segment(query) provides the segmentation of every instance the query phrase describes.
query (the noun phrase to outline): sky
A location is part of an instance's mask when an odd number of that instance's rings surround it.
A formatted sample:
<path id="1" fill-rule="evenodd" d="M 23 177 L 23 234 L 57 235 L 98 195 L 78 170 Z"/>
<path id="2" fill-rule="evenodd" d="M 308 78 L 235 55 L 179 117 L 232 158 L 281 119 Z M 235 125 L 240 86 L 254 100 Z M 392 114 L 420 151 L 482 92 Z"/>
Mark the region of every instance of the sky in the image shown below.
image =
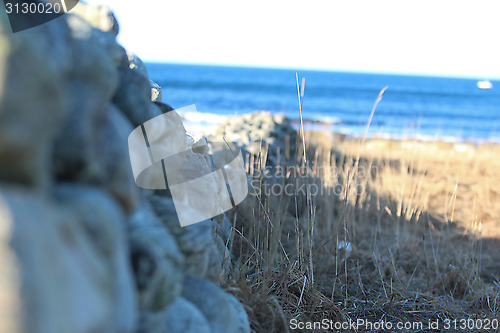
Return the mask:
<path id="1" fill-rule="evenodd" d="M 227 0 L 147 0 L 135 1 L 113 0 L 87 0 L 92 4 L 106 4 L 113 9 L 120 25 L 119 42 L 126 48 L 135 53 L 145 61 L 274 67 L 298 69 L 311 69 L 466 77 L 481 79 L 500 79 L 500 0 L 421 0 L 417 1 L 397 0 L 305 0 L 301 1 L 263 0 L 243 1 Z"/>

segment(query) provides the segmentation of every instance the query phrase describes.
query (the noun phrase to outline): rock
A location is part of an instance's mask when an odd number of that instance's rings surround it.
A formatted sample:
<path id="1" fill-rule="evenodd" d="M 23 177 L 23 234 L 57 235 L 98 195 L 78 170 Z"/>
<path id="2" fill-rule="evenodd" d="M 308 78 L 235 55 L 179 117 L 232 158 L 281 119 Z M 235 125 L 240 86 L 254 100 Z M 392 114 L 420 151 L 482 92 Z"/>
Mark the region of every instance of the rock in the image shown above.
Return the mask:
<path id="1" fill-rule="evenodd" d="M 60 128 L 54 151 L 54 171 L 58 178 L 64 180 L 78 180 L 81 176 L 95 159 L 95 149 L 102 144 L 97 142 L 96 132 L 98 127 L 104 122 L 107 116 L 106 113 L 109 109 L 106 106 L 103 97 L 99 95 L 95 88 L 88 84 L 80 81 L 68 82 L 66 89 L 68 105 L 67 106 L 70 112 L 64 123 Z M 80 100 L 81 96 L 85 97 Z"/>
<path id="2" fill-rule="evenodd" d="M 177 297 L 173 303 L 166 309 L 160 312 L 142 312 L 140 323 L 136 333 L 212 333 L 208 322 L 198 308 L 184 298 L 182 297 Z"/>
<path id="3" fill-rule="evenodd" d="M 250 324 L 246 310 L 237 298 L 230 294 L 226 294 L 229 299 L 233 309 L 236 314 L 236 319 L 235 321 L 237 326 L 235 332 L 248 333 L 250 332 Z"/>
<path id="4" fill-rule="evenodd" d="M 296 148 L 296 141 L 297 133 L 286 117 L 282 115 L 274 115 L 269 112 L 260 111 L 253 113 L 231 118 L 222 123 L 210 137 L 210 141 L 216 141 L 221 142 L 223 138 L 240 146 L 244 152 L 248 152 L 254 155 L 258 155 L 262 151 L 268 149 L 268 162 L 272 165 L 277 165 L 277 149 L 279 148 L 282 161 L 284 156 L 294 156 Z"/>
<path id="5" fill-rule="evenodd" d="M 99 253 L 98 257 L 102 262 L 103 275 L 100 277 L 108 282 L 104 285 L 111 293 L 114 302 L 110 308 L 113 318 L 109 323 L 112 327 L 109 332 L 133 332 L 138 318 L 137 297 L 134 285 L 129 258 L 130 249 L 127 240 L 124 222 L 125 218 L 118 204 L 104 192 L 90 187 L 69 184 L 56 187 L 56 197 L 61 205 L 69 210 L 72 215 L 77 217 L 84 228 L 84 232 L 80 231 L 75 236 L 81 236 L 88 235 L 90 248 Z"/>
<path id="6" fill-rule="evenodd" d="M 208 221 L 206 221 L 184 227 L 180 226 L 176 215 L 175 206 L 172 198 L 158 196 L 154 195 L 149 198 L 153 210 L 163 223 L 172 233 L 175 236 L 181 250 L 186 253 L 203 252 L 210 242 L 212 233 L 210 225 Z"/>
<path id="7" fill-rule="evenodd" d="M 186 137 L 188 146 L 194 147 L 192 146 L 195 144 L 195 140 L 194 139 L 191 135 L 187 134 L 186 133 Z"/>
<path id="8" fill-rule="evenodd" d="M 137 127 L 129 137 L 130 153 L 135 180 L 138 185 L 147 189 L 166 189 L 164 173 L 166 175 L 171 196 L 175 199 L 175 204 L 179 222 L 183 226 L 199 222 L 220 214 L 232 208 L 224 178 L 221 170 L 213 171 L 209 156 L 193 152 L 193 148 L 188 145 L 187 136 L 180 117 L 176 112 L 169 112 L 145 122 L 144 129 L 149 145 L 149 149 L 145 142 L 142 129 Z"/>
<path id="9" fill-rule="evenodd" d="M 243 333 L 250 332 L 250 328 L 247 315 L 242 306 L 234 297 L 226 293 L 214 284 L 205 280 L 187 276 L 184 281 L 184 286 L 182 296 L 197 307 L 204 316 L 210 326 L 212 332 L 224 333 L 227 332 L 235 333 L 239 332 Z"/>
<path id="10" fill-rule="evenodd" d="M 223 214 L 216 217 L 211 220 L 211 224 L 213 229 L 213 232 L 219 236 L 224 243 L 224 244 L 228 244 L 231 240 L 233 233 L 233 225 L 232 223 L 226 215 L 227 214 Z"/>
<path id="11" fill-rule="evenodd" d="M 70 28 L 72 39 L 68 46 L 72 53 L 71 56 L 74 62 L 71 73 L 71 79 L 83 82 L 91 85 L 106 103 L 113 96 L 118 86 L 119 77 L 116 68 L 121 63 L 126 60 L 126 54 L 122 47 L 116 43 L 115 39 L 110 35 L 92 27 L 83 19 L 75 15 L 69 14 L 64 15 Z"/>
<path id="12" fill-rule="evenodd" d="M 136 127 L 129 136 L 128 141 L 130 159 L 134 177 L 137 185 L 142 188 L 147 189 L 159 190 L 168 194 L 164 169 L 170 163 L 163 160 L 175 155 L 179 152 L 187 149 L 185 130 L 179 117 L 174 111 L 170 113 L 163 114 L 147 121 L 141 126 Z M 175 177 L 182 176 L 182 173 L 170 173 Z M 157 108 L 152 102 L 151 107 Z"/>
<path id="13" fill-rule="evenodd" d="M 179 296 L 170 307 L 166 310 L 164 319 L 163 320 L 165 324 L 166 332 L 177 333 L 210 333 L 212 332 L 208 323 L 198 308 L 184 298 Z"/>
<path id="14" fill-rule="evenodd" d="M 143 201 L 136 211 L 131 217 L 129 222 L 131 249 L 131 259 L 133 266 L 142 309 L 155 312 L 160 311 L 173 302 L 176 297 L 181 293 L 183 275 L 181 271 L 184 259 L 182 254 L 178 247 L 175 239 L 164 226 L 161 220 L 152 213 L 152 209 L 147 202 Z"/>
<path id="15" fill-rule="evenodd" d="M 96 6 L 94 5 L 90 5 L 80 1 L 71 11 L 72 14 L 75 14 L 82 18 L 93 27 L 106 32 L 111 32 L 115 36 L 117 36 L 119 32 L 119 25 L 113 13 L 108 6 L 100 5 Z"/>
<path id="16" fill-rule="evenodd" d="M 74 36 L 91 38 L 94 42 L 94 46 L 106 52 L 114 64 L 118 66 L 128 66 L 128 58 L 123 47 L 116 42 L 116 38 L 119 29 L 118 24 L 111 10 L 106 6 L 96 6 L 85 4 L 80 2 L 70 12 L 64 16 L 72 28 Z"/>
<path id="17" fill-rule="evenodd" d="M 23 332 L 23 310 L 21 300 L 22 296 L 21 291 L 21 275 L 19 263 L 16 253 L 11 250 L 10 243 L 15 226 L 14 225 L 8 208 L 3 198 L 0 195 L 0 332 Z"/>
<path id="18" fill-rule="evenodd" d="M 230 252 L 220 237 L 216 235 L 213 236 L 213 241 L 210 245 L 206 250 L 208 253 L 208 267 L 207 272 L 204 277 L 205 278 L 215 283 L 221 283 L 225 281 L 227 276 L 228 276 L 231 265 L 231 257 Z"/>
<path id="19" fill-rule="evenodd" d="M 72 180 L 80 180 L 82 174 L 88 174 L 92 163 L 96 162 L 101 154 L 99 150 L 103 142 L 99 142 L 95 132 L 100 131 L 102 123 L 107 121 L 109 108 L 109 101 L 114 94 L 118 84 L 118 73 L 105 48 L 95 46 L 100 44 L 96 29 L 92 28 L 89 24 L 79 17 L 74 15 L 67 15 L 66 19 L 70 26 L 72 38 L 67 47 L 71 52 L 70 56 L 74 59 L 74 65 L 68 75 L 67 81 L 62 90 L 65 94 L 64 107 L 69 113 L 59 131 L 54 152 L 55 167 L 54 172 L 59 179 Z M 117 44 L 113 40 L 112 44 Z"/>
<path id="20" fill-rule="evenodd" d="M 234 212 L 237 216 L 238 220 L 237 223 L 238 223 L 237 227 L 239 227 L 241 222 L 241 226 L 250 226 L 254 224 L 256 220 L 256 216 L 254 211 L 254 207 L 258 207 L 260 205 L 259 202 L 262 198 L 261 196 L 265 189 L 260 189 L 261 182 L 258 180 L 253 180 L 249 175 L 250 188 L 248 196 L 239 204 L 235 207 Z M 277 206 L 269 206 L 275 208 Z M 293 204 L 290 202 L 289 206 Z"/>
<path id="21" fill-rule="evenodd" d="M 95 133 L 102 133 L 102 123 L 108 123 L 110 108 L 109 101 L 114 94 L 118 84 L 118 75 L 114 63 L 110 60 L 105 48 L 95 46 L 99 45 L 97 31 L 81 18 L 74 15 L 68 15 L 67 20 L 71 28 L 72 40 L 68 44 L 75 62 L 64 87 L 65 99 L 64 108 L 70 112 L 59 131 L 54 150 L 54 173 L 58 179 L 69 180 L 82 180 L 91 178 L 93 165 L 103 166 L 99 161 L 102 155 L 100 151 L 103 144 Z"/>
<path id="22" fill-rule="evenodd" d="M 189 143 L 188 143 L 191 147 L 193 151 L 194 152 L 200 154 L 205 155 L 209 154 L 210 150 L 207 144 L 207 139 L 204 137 L 202 137 L 197 140 L 191 136 L 189 135 L 191 139 Z"/>
<path id="23" fill-rule="evenodd" d="M 142 311 L 140 317 L 139 325 L 135 333 L 166 333 L 164 321 L 165 314 L 165 310 L 162 311 L 156 312 Z"/>
<path id="24" fill-rule="evenodd" d="M 155 82 L 151 80 L 150 79 L 151 89 L 151 101 L 154 102 L 161 102 L 162 100 L 162 91 L 160 85 Z"/>
<path id="25" fill-rule="evenodd" d="M 138 72 L 128 68 L 122 67 L 118 69 L 120 79 L 120 83 L 115 95 L 113 98 L 113 102 L 125 115 L 132 123 L 134 127 L 142 125 L 147 121 L 161 114 L 161 111 L 151 103 L 151 88 L 148 79 Z"/>
<path id="26" fill-rule="evenodd" d="M 0 307 L 0 312 L 7 310 L 14 315 L 6 325 L 22 327 L 22 332 L 37 333 L 51 332 L 56 333 L 73 332 L 77 333 L 100 332 L 134 332 L 137 318 L 136 300 L 130 271 L 126 257 L 127 249 L 123 227 L 120 222 L 123 217 L 118 206 L 110 198 L 100 191 L 76 186 L 63 186 L 56 189 L 57 204 L 25 190 L 2 187 L 0 191 L 0 202 L 1 210 L 0 223 L 3 233 L 0 245 L 2 255 L 1 262 L 10 265 L 8 275 L 2 277 L 9 287 L 8 298 L 4 298 L 4 289 L 0 294 L 3 302 L 7 301 L 8 305 Z"/>
<path id="27" fill-rule="evenodd" d="M 161 220 L 165 226 L 174 236 L 179 247 L 185 258 L 185 273 L 200 277 L 205 277 L 210 260 L 210 251 L 206 250 L 214 246 L 211 228 L 209 221 L 205 221 L 184 227 L 180 226 L 174 204 L 172 198 L 154 195 L 149 198 L 151 206 L 156 214 Z"/>
<path id="28" fill-rule="evenodd" d="M 51 154 L 51 144 L 56 134 L 58 126 L 63 120 L 66 114 L 64 107 L 64 81 L 74 63 L 71 52 L 67 47 L 70 42 L 70 34 L 67 24 L 62 20 L 54 20 L 25 32 L 13 34 L 9 32 L 0 34 L 0 103 L 0 179 L 40 187 L 45 187 L 50 184 Z M 2 29 L 10 29 L 6 14 L 0 17 Z"/>
<path id="29" fill-rule="evenodd" d="M 230 144 L 226 142 L 217 144 L 212 142 L 210 146 L 216 147 L 212 153 L 213 168 L 218 172 L 223 169 L 225 174 L 220 176 L 216 181 L 219 186 L 219 190 L 218 192 L 221 199 L 221 206 L 225 207 L 223 211 L 227 211 L 233 207 L 224 206 L 223 197 L 227 190 L 226 180 L 230 188 L 234 205 L 237 205 L 247 197 L 249 190 L 249 185 L 247 181 L 247 174 L 245 170 L 242 152 L 241 152 L 237 146 Z"/>
<path id="30" fill-rule="evenodd" d="M 159 107 L 162 113 L 166 113 L 174 110 L 170 105 L 160 102 L 154 102 L 155 105 Z"/>
<path id="31" fill-rule="evenodd" d="M 97 146 L 95 147 L 95 160 L 89 161 L 91 166 L 90 171 L 82 181 L 92 183 L 110 191 L 120 202 L 127 212 L 133 212 L 138 198 L 138 188 L 134 181 L 130 163 L 127 144 L 128 140 L 128 136 L 132 130 L 132 126 L 128 121 L 114 106 L 110 105 L 101 128 L 97 130 Z"/>
<path id="32" fill-rule="evenodd" d="M 137 72 L 142 74 L 147 80 L 150 80 L 150 78 L 146 67 L 142 60 L 135 54 L 129 51 L 127 51 L 127 55 L 129 63 L 129 68 Z"/>
<path id="33" fill-rule="evenodd" d="M 165 158 L 172 156 L 189 149 L 186 137 L 186 132 L 182 123 L 182 120 L 176 112 L 170 112 L 162 114 L 155 103 L 147 102 L 155 108 L 159 115 L 153 118 L 149 118 L 139 125 L 144 125 L 144 129 L 146 133 L 154 162 L 158 162 Z M 134 154 L 142 152 L 133 151 L 130 155 Z M 142 138 L 142 129 L 139 133 Z M 161 177 L 163 180 L 163 171 Z"/>
<path id="34" fill-rule="evenodd" d="M 127 144 L 128 136 L 132 129 L 131 125 L 117 109 L 111 104 L 105 105 L 99 104 L 99 98 L 95 98 L 95 91 L 87 85 L 76 85 L 71 91 L 76 95 L 84 95 L 88 97 L 80 103 L 75 105 L 61 130 L 56 143 L 54 156 L 55 172 L 58 179 L 77 181 L 88 184 L 97 185 L 109 190 L 120 202 L 127 212 L 132 212 L 138 199 L 138 189 L 134 181 L 130 164 Z"/>
<path id="35" fill-rule="evenodd" d="M 173 198 L 177 200 L 176 205 L 177 211 L 181 225 L 186 225 L 210 218 L 223 213 L 232 208 L 223 174 L 220 169 L 216 172 L 212 172 L 212 168 L 208 156 L 187 151 L 188 153 L 177 159 L 171 163 L 167 164 L 167 174 L 171 193 Z M 178 182 L 174 177 L 180 176 Z M 182 183 L 181 180 L 187 180 Z"/>

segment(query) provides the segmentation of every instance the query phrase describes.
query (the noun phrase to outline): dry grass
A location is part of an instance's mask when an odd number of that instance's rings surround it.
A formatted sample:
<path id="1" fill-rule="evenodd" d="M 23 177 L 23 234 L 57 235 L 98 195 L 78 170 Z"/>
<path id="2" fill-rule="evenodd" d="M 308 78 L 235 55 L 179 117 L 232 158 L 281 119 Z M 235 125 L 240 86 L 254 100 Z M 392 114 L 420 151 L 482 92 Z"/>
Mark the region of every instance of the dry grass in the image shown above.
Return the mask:
<path id="1" fill-rule="evenodd" d="M 424 323 L 438 319 L 496 318 L 500 309 L 500 181 L 500 147 L 495 145 L 453 145 L 436 142 L 373 140 L 363 142 L 352 140 L 333 142 L 329 133 L 309 133 L 305 135 L 307 151 L 307 164 L 302 151 L 295 152 L 295 159 L 280 162 L 280 168 L 266 168 L 273 177 L 263 177 L 267 154 L 264 146 L 260 156 L 250 160 L 253 186 L 260 189 L 258 195 L 251 195 L 231 213 L 237 227 L 231 249 L 238 262 L 227 286 L 247 307 L 254 332 L 287 332 L 292 317 L 304 321 L 319 321 L 325 318 L 340 321 L 363 319 L 373 321 L 419 321 Z M 307 177 L 300 170 L 309 169 Z"/>

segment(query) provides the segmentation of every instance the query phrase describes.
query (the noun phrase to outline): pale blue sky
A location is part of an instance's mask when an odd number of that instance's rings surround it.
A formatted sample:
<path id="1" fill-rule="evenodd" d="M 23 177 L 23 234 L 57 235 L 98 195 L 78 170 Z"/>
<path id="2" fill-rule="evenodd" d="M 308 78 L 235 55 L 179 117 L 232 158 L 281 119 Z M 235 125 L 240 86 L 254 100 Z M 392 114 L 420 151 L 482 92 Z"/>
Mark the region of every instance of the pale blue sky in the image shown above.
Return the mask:
<path id="1" fill-rule="evenodd" d="M 260 0 L 246 1 L 224 0 L 176 0 L 160 1 L 88 0 L 93 4 L 107 4 L 114 10 L 121 27 L 119 39 L 124 46 L 147 61 L 220 64 L 299 68 L 460 76 L 478 78 L 500 78 L 500 0 L 422 0 L 416 1 L 394 0 L 287 0 Z"/>

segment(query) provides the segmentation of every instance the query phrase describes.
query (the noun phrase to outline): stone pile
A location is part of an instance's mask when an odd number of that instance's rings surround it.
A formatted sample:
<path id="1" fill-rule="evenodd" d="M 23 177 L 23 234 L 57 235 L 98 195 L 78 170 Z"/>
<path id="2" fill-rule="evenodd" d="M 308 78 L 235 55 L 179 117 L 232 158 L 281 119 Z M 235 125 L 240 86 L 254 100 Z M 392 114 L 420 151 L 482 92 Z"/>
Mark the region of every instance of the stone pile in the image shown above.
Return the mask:
<path id="1" fill-rule="evenodd" d="M 288 119 L 283 115 L 275 114 L 265 111 L 260 111 L 252 113 L 230 118 L 220 124 L 214 132 L 209 138 L 214 141 L 219 141 L 224 140 L 235 143 L 241 148 L 243 152 L 258 156 L 264 152 L 267 156 L 267 161 L 272 165 L 276 165 L 278 161 L 278 149 L 282 158 L 280 162 L 283 162 L 283 157 L 288 158 L 294 158 L 296 151 L 297 133 Z"/>
<path id="2" fill-rule="evenodd" d="M 161 87 L 150 80 L 146 68 L 139 58 L 125 51 L 115 40 L 120 27 L 107 7 L 91 7 L 80 2 L 73 12 L 30 30 L 11 34 L 5 15 L 0 18 L 0 213 L 0 332 L 57 333 L 113 333 L 166 332 L 199 333 L 250 332 L 248 318 L 241 304 L 217 285 L 226 275 L 230 262 L 227 246 L 228 222 L 224 217 L 180 228 L 172 198 L 164 191 L 142 190 L 135 184 L 131 169 L 127 144 L 128 136 L 134 128 L 172 108 L 162 102 Z M 171 133 L 170 142 L 187 142 L 184 127 L 178 127 Z"/>

